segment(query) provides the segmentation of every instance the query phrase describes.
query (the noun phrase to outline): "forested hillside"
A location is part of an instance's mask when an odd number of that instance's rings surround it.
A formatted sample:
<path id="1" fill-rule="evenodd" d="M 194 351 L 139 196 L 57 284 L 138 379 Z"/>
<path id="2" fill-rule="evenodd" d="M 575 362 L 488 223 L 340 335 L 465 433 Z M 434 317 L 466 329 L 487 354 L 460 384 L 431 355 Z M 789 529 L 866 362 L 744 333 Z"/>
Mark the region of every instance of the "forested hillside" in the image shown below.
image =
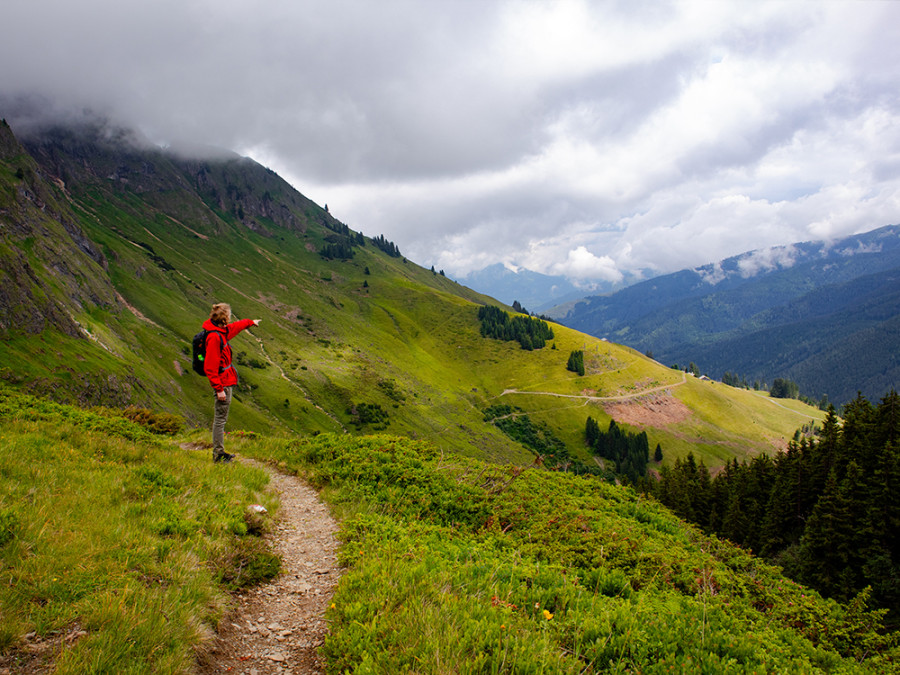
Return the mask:
<path id="1" fill-rule="evenodd" d="M 900 380 L 900 361 L 896 358 L 900 341 L 900 226 L 889 226 L 834 242 L 814 242 L 749 253 L 708 266 L 655 278 L 605 297 L 591 297 L 573 306 L 561 320 L 568 326 L 654 354 L 655 358 L 669 364 L 695 363 L 701 371 L 719 380 L 727 370 L 748 380 L 771 384 L 776 377 L 797 381 L 802 393 L 817 400 L 826 394 L 831 401 L 848 402 L 858 391 L 877 399 Z"/>
<path id="2" fill-rule="evenodd" d="M 868 587 L 876 604 L 891 609 L 889 621 L 896 629 L 900 621 L 900 399 L 894 390 L 874 406 L 861 395 L 845 406 L 843 424 L 831 410 L 818 437 L 801 436 L 790 444 L 787 451 L 773 457 L 761 455 L 748 462 L 732 461 L 712 479 L 706 467 L 691 455 L 662 470 L 660 483 L 653 485 L 653 493 L 676 513 L 711 532 L 746 547 L 783 567 L 787 575 L 844 602 Z"/>

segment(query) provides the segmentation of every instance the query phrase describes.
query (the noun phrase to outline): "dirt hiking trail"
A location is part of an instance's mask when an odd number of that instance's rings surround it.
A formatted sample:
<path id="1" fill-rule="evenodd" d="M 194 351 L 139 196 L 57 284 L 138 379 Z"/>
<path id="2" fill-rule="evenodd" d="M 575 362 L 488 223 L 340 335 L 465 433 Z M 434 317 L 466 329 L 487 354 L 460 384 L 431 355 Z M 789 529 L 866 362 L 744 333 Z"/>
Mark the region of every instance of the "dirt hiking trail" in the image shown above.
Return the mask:
<path id="1" fill-rule="evenodd" d="M 281 575 L 268 584 L 247 590 L 235 596 L 236 606 L 221 622 L 218 634 L 199 668 L 200 674 L 261 675 L 267 674 L 300 675 L 324 673 L 324 665 L 316 654 L 328 631 L 324 616 L 341 574 L 336 558 L 338 525 L 313 489 L 296 477 L 285 475 L 260 463 L 243 458 L 239 461 L 267 470 L 270 476 L 270 486 L 281 498 L 273 532 L 268 535 L 273 549 L 282 559 Z"/>

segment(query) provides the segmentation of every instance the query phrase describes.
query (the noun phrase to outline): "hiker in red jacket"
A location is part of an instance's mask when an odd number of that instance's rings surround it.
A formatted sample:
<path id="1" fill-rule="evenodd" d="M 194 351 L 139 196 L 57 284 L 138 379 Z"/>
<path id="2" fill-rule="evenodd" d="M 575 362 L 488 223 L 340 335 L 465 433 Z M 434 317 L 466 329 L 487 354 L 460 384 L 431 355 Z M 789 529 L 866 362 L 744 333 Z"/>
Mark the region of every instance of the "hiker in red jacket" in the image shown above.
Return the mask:
<path id="1" fill-rule="evenodd" d="M 213 459 L 217 462 L 231 462 L 234 456 L 224 450 L 224 431 L 232 396 L 232 387 L 238 383 L 237 371 L 232 363 L 232 352 L 228 341 L 242 331 L 252 326 L 259 325 L 260 320 L 247 319 L 231 322 L 232 318 L 230 305 L 223 303 L 214 304 L 208 320 L 203 324 L 203 328 L 208 331 L 206 342 L 206 355 L 204 361 L 204 370 L 216 395 L 212 432 L 213 448 Z"/>

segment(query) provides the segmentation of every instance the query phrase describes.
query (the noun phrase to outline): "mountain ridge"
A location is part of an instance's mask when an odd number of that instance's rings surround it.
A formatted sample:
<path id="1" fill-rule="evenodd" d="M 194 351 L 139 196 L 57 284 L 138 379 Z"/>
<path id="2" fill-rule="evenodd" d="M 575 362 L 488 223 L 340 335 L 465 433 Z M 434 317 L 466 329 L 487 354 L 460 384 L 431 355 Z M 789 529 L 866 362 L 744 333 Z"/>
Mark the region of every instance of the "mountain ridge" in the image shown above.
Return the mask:
<path id="1" fill-rule="evenodd" d="M 584 441 L 585 419 L 591 415 L 605 425 L 614 419 L 646 431 L 654 445 L 661 442 L 669 460 L 691 451 L 715 467 L 736 456 L 774 451 L 815 413 L 799 403 L 796 410 L 776 410 L 764 399 L 690 380 L 632 350 L 558 326 L 544 349 L 526 351 L 517 344 L 481 336 L 476 309 L 487 304 L 511 308 L 405 259 L 392 243 L 353 231 L 266 168 L 242 158 L 188 159 L 137 143 L 126 134 L 94 129 L 81 133 L 67 128 L 32 136 L 0 165 L 0 210 L 19 213 L 31 230 L 7 228 L 0 239 L 6 273 L 1 286 L 26 289 L 40 306 L 56 306 L 62 319 L 71 315 L 69 332 L 38 322 L 4 321 L 6 350 L 0 355 L 0 377 L 31 391 L 87 405 L 140 405 L 183 415 L 191 426 L 204 426 L 210 421 L 209 385 L 191 372 L 186 347 L 214 302 L 230 301 L 236 315 L 263 318 L 262 326 L 237 339 L 233 346 L 242 380 L 229 419 L 233 428 L 293 434 L 389 432 L 440 442 L 447 450 L 503 462 L 532 460 L 536 451 L 511 438 L 484 412 L 497 404 L 510 405 L 512 414 L 550 430 L 572 462 L 595 463 Z M 60 216 L 78 226 L 74 236 L 50 221 L 42 231 L 35 223 L 51 217 L 26 197 L 43 191 Z M 567 358 L 575 350 L 584 352 L 585 376 L 566 370 Z M 682 411 L 676 416 L 646 413 L 642 397 L 658 399 L 660 407 Z M 8 294 L 0 316 L 18 316 L 20 302 Z M 83 238 L 100 257 L 98 262 L 77 247 Z M 20 258 L 29 261 L 31 274 L 9 265 Z M 64 265 L 63 249 L 83 263 Z M 626 393 L 629 399 L 614 406 L 610 400 Z M 59 251 L 42 243 L 44 231 Z M 743 411 L 737 418 L 723 413 L 727 408 Z M 553 401 L 545 392 L 569 397 Z"/>
<path id="2" fill-rule="evenodd" d="M 898 313 L 892 285 L 900 268 L 900 226 L 887 226 L 832 242 L 810 242 L 749 253 L 717 263 L 656 278 L 601 298 L 589 298 L 571 308 L 560 321 L 583 332 L 620 341 L 642 351 L 649 351 L 665 362 L 684 364 L 694 361 L 700 369 L 718 378 L 726 371 L 770 383 L 777 376 L 795 379 L 806 394 L 841 402 L 851 399 L 858 389 L 868 396 L 879 396 L 900 377 L 896 362 L 888 359 L 839 376 L 832 381 L 810 360 L 820 353 L 825 360 L 838 360 L 836 341 L 850 339 L 854 333 L 860 341 L 877 321 L 888 321 Z M 766 348 L 767 342 L 778 343 L 783 356 L 776 364 Z M 868 309 L 855 313 L 854 307 L 864 302 L 863 288 L 869 294 Z M 877 320 L 870 313 L 876 305 L 881 308 Z M 877 378 L 882 371 L 891 371 L 891 378 Z M 814 341 L 818 345 L 816 353 L 808 350 Z M 777 338 L 779 333 L 792 335 L 791 339 Z"/>
<path id="3" fill-rule="evenodd" d="M 496 263 L 461 277 L 459 281 L 490 296 L 495 297 L 510 305 L 517 301 L 525 308 L 536 314 L 540 314 L 562 303 L 584 298 L 584 291 L 564 276 L 543 274 L 524 268 L 511 269 L 502 263 Z M 592 290 L 612 290 L 615 286 L 608 284 Z"/>

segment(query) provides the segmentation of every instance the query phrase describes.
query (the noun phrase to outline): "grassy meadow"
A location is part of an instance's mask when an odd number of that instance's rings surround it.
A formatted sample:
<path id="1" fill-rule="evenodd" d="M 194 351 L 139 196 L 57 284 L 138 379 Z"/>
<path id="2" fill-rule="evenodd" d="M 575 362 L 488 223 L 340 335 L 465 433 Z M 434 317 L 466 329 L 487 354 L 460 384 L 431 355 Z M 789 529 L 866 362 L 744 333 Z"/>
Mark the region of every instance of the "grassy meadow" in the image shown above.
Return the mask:
<path id="1" fill-rule="evenodd" d="M 0 665 L 14 672 L 93 673 L 189 673 L 229 604 L 228 589 L 255 583 L 278 572 L 278 561 L 252 532 L 244 515 L 248 504 L 261 503 L 274 510 L 277 505 L 264 490 L 269 478 L 263 471 L 240 466 L 213 466 L 208 451 L 186 450 L 121 417 L 64 406 L 0 389 L 0 570 Z"/>
<path id="2" fill-rule="evenodd" d="M 502 466 L 446 452 L 432 442 L 394 436 L 326 434 L 300 439 L 234 434 L 228 448 L 299 475 L 314 484 L 342 522 L 340 561 L 347 567 L 327 615 L 332 630 L 322 650 L 330 673 L 597 673 L 601 672 L 814 673 L 896 673 L 896 638 L 879 634 L 881 613 L 867 609 L 865 594 L 845 607 L 820 597 L 734 545 L 702 534 L 650 498 L 597 479 L 550 472 L 527 464 Z M 0 389 L 0 656 L 0 667 L 41 668 L 54 673 L 189 673 L 229 605 L 228 590 L 275 575 L 278 565 L 244 517 L 248 504 L 261 503 L 274 513 L 278 504 L 265 491 L 266 473 L 240 465 L 213 465 L 207 450 L 191 450 L 194 431 L 176 437 L 155 435 L 108 409 L 83 410 Z"/>

